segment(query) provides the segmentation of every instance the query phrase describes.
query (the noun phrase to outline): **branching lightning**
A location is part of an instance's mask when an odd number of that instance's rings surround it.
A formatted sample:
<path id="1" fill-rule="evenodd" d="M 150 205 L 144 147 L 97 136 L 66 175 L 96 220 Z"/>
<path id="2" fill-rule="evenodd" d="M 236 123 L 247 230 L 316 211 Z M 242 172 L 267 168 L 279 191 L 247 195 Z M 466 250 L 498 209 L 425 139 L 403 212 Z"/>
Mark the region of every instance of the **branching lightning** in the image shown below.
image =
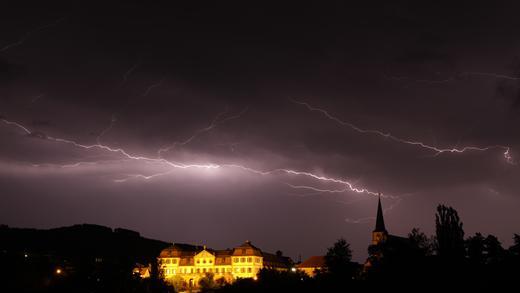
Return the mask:
<path id="1" fill-rule="evenodd" d="M 218 113 L 217 115 L 208 126 L 197 130 L 193 135 L 183 141 L 179 142 L 175 142 L 167 146 L 160 148 L 157 153 L 159 157 L 162 157 L 162 153 L 166 153 L 179 146 L 183 146 L 188 144 L 194 140 L 200 135 L 204 133 L 208 132 L 220 125 L 228 121 L 240 118 L 248 110 L 248 106 L 242 110 L 242 111 L 235 115 L 225 117 L 223 116 L 227 114 L 228 110 Z"/>
<path id="2" fill-rule="evenodd" d="M 21 45 L 27 41 L 32 35 L 40 31 L 58 24 L 66 19 L 66 17 L 64 17 L 59 19 L 52 23 L 44 25 L 28 32 L 26 33 L 22 36 L 16 41 L 12 43 L 10 43 L 0 48 L 0 53 L 4 52 L 14 47 L 20 46 Z"/>
<path id="3" fill-rule="evenodd" d="M 115 114 L 112 114 L 111 121 L 108 127 L 101 131 L 99 135 L 96 137 L 96 141 L 99 145 L 100 144 L 102 143 L 100 141 L 103 136 L 112 129 L 114 125 L 117 121 L 117 116 L 116 118 Z"/>
<path id="4" fill-rule="evenodd" d="M 115 148 L 100 143 L 88 145 L 79 143 L 69 139 L 54 137 L 40 134 L 36 137 L 46 140 L 64 144 L 87 150 L 96 149 L 120 155 L 126 160 L 139 161 L 158 164 L 170 168 L 170 170 L 149 175 L 139 174 L 132 174 L 128 175 L 124 178 L 114 180 L 120 183 L 125 182 L 131 179 L 143 179 L 147 180 L 161 176 L 170 174 L 176 169 L 222 169 L 224 168 L 237 169 L 250 173 L 264 176 L 282 174 L 310 178 L 314 180 L 326 183 L 336 184 L 344 186 L 343 192 L 349 191 L 362 194 L 375 196 L 379 194 L 364 188 L 355 187 L 353 183 L 343 179 L 335 178 L 316 174 L 309 172 L 290 169 L 280 168 L 264 171 L 237 164 L 216 164 L 212 163 L 200 164 L 187 164 L 175 162 L 162 158 L 154 158 L 131 154 L 122 148 Z M 8 125 L 14 126 L 23 131 L 26 135 L 32 136 L 36 133 L 19 123 L 7 120 L 2 118 L 0 121 Z M 78 163 L 63 165 L 60 167 L 76 167 L 89 162 L 78 162 Z M 387 195 L 382 196 L 395 199 L 398 197 Z M 321 192 L 335 192 L 332 190 L 319 190 Z M 294 186 L 295 189 L 300 189 L 305 187 L 299 186 Z M 236 116 L 227 117 L 228 120 Z M 307 190 L 313 187 L 306 186 Z M 221 122 L 227 119 L 222 119 Z"/>
<path id="5" fill-rule="evenodd" d="M 466 146 L 459 148 L 455 147 L 447 148 L 442 148 L 426 144 L 424 142 L 401 138 L 393 135 L 390 133 L 386 133 L 380 130 L 366 129 L 361 128 L 349 122 L 346 122 L 332 115 L 327 111 L 323 109 L 314 107 L 308 103 L 291 99 L 292 102 L 306 107 L 310 111 L 321 113 L 323 115 L 327 118 L 343 126 L 346 126 L 362 134 L 371 134 L 395 141 L 396 142 L 411 145 L 426 149 L 434 152 L 436 156 L 445 153 L 462 153 L 470 151 L 487 151 L 493 149 L 500 149 L 504 151 L 503 156 L 507 163 L 511 164 L 515 164 L 515 163 L 511 155 L 510 147 L 501 145 L 479 146 Z"/>
<path id="6" fill-rule="evenodd" d="M 131 74 L 138 68 L 140 64 L 138 63 L 136 63 L 126 71 L 123 75 L 123 77 L 121 83 L 119 84 L 120 86 L 126 83 Z"/>
<path id="7" fill-rule="evenodd" d="M 143 94 L 142 96 L 144 97 L 148 96 L 148 95 L 153 89 L 158 87 L 161 86 L 164 81 L 164 79 L 161 79 L 161 80 L 149 86 Z"/>

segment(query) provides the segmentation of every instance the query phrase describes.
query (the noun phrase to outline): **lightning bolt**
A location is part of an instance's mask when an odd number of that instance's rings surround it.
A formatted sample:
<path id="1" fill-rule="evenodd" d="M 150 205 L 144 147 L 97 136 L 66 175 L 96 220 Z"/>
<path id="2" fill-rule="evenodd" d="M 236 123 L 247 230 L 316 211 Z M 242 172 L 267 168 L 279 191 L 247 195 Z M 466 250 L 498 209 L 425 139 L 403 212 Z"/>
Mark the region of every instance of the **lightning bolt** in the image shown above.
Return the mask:
<path id="1" fill-rule="evenodd" d="M 345 219 L 345 222 L 352 224 L 362 224 L 369 223 L 375 220 L 376 218 L 372 216 L 368 217 L 364 217 L 356 219 L 348 218 Z M 395 208 L 402 202 L 403 198 L 396 198 L 396 201 L 395 201 L 389 206 L 388 207 L 383 209 L 383 214 L 385 215 L 389 212 L 393 210 Z"/>
<path id="2" fill-rule="evenodd" d="M 204 133 L 208 132 L 220 125 L 228 121 L 240 118 L 248 110 L 248 106 L 238 113 L 238 114 L 222 118 L 228 112 L 227 108 L 225 111 L 218 113 L 208 126 L 197 130 L 194 134 L 183 141 L 179 142 L 175 142 L 167 146 L 160 148 L 157 153 L 159 157 L 162 157 L 162 154 L 170 151 L 178 146 L 183 146 L 188 144 L 194 140 L 199 136 Z"/>
<path id="3" fill-rule="evenodd" d="M 515 80 L 520 80 L 520 77 L 516 77 L 507 75 L 494 73 L 478 72 L 465 72 L 462 74 L 467 75 L 472 75 L 479 76 L 492 77 L 500 79 Z"/>
<path id="4" fill-rule="evenodd" d="M 158 87 L 161 86 L 164 81 L 164 79 L 161 79 L 161 80 L 149 86 L 143 94 L 142 96 L 144 97 L 148 96 L 148 95 L 153 89 Z"/>
<path id="5" fill-rule="evenodd" d="M 28 32 L 26 33 L 16 41 L 12 43 L 8 44 L 1 48 L 0 49 L 0 53 L 5 52 L 10 49 L 21 45 L 25 42 L 34 34 L 40 31 L 45 29 L 56 25 L 65 20 L 68 17 L 64 17 L 59 19 L 52 23 L 44 25 Z"/>
<path id="6" fill-rule="evenodd" d="M 349 191 L 367 195 L 376 196 L 379 194 L 364 188 L 355 187 L 353 183 L 343 179 L 320 175 L 309 172 L 283 168 L 272 169 L 266 171 L 260 170 L 237 164 L 216 164 L 212 163 L 200 164 L 187 164 L 175 162 L 162 158 L 153 158 L 132 154 L 121 148 L 114 148 L 104 144 L 99 143 L 95 144 L 82 144 L 72 140 L 68 139 L 44 135 L 37 135 L 42 139 L 68 145 L 85 150 L 96 149 L 120 155 L 126 160 L 139 161 L 158 164 L 171 168 L 170 170 L 150 175 L 136 174 L 131 174 L 124 178 L 114 180 L 120 183 L 125 182 L 131 179 L 140 179 L 149 180 L 153 178 L 170 174 L 176 169 L 222 169 L 224 168 L 237 169 L 250 173 L 263 176 L 272 175 L 278 175 L 282 174 L 300 177 L 306 177 L 321 182 L 341 185 L 345 187 L 342 191 Z M 33 136 L 35 132 L 17 122 L 7 120 L 2 118 L 0 121 L 4 123 L 15 127 L 21 130 L 28 136 Z M 90 162 L 78 162 L 78 163 L 63 165 L 60 167 L 76 167 Z M 382 196 L 394 199 L 399 197 L 387 195 Z M 295 186 L 295 189 L 301 189 L 303 186 Z M 324 192 L 326 190 L 319 190 Z"/>
<path id="7" fill-rule="evenodd" d="M 34 96 L 31 100 L 31 103 L 34 103 L 45 96 L 45 94 L 42 94 Z"/>
<path id="8" fill-rule="evenodd" d="M 115 114 L 112 114 L 111 121 L 108 127 L 103 130 L 102 131 L 96 138 L 96 142 L 100 145 L 101 145 L 101 142 L 100 141 L 103 136 L 112 129 L 114 125 L 117 121 Z"/>
<path id="9" fill-rule="evenodd" d="M 130 75 L 138 68 L 140 64 L 138 63 L 136 63 L 126 71 L 123 76 L 121 83 L 119 84 L 120 86 L 126 83 Z"/>
<path id="10" fill-rule="evenodd" d="M 314 107 L 308 103 L 291 99 L 290 100 L 294 103 L 305 106 L 310 111 L 320 113 L 330 120 L 331 120 L 343 126 L 346 126 L 362 134 L 372 134 L 400 143 L 419 147 L 434 152 L 436 156 L 445 153 L 462 153 L 470 151 L 487 151 L 493 149 L 500 149 L 504 151 L 503 156 L 507 163 L 512 164 L 516 164 L 511 155 L 511 151 L 510 147 L 501 145 L 494 145 L 481 147 L 477 146 L 467 146 L 459 148 L 455 147 L 449 148 L 442 148 L 426 144 L 424 142 L 401 138 L 379 130 L 361 128 L 349 122 L 344 121 L 332 115 L 327 111 L 323 109 Z"/>

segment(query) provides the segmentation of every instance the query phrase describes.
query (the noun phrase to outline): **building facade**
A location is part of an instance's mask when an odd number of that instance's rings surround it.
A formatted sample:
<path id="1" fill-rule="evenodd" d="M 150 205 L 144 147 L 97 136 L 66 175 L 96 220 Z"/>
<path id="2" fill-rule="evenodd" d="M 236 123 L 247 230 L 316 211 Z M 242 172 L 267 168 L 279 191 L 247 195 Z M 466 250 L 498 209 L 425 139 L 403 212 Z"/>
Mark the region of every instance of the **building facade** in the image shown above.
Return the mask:
<path id="1" fill-rule="evenodd" d="M 216 280 L 224 281 L 230 283 L 239 278 L 256 278 L 256 277 L 261 268 L 267 268 L 281 270 L 287 270 L 291 268 L 292 264 L 292 260 L 279 254 L 272 254 L 265 252 L 254 246 L 248 240 L 241 245 L 232 249 L 220 250 L 216 250 L 210 249 L 204 246 L 196 246 L 184 244 L 175 244 L 161 251 L 158 260 L 160 271 L 164 279 L 174 282 L 181 280 L 185 282 L 189 287 L 196 287 L 200 279 L 206 276 L 211 276 Z"/>

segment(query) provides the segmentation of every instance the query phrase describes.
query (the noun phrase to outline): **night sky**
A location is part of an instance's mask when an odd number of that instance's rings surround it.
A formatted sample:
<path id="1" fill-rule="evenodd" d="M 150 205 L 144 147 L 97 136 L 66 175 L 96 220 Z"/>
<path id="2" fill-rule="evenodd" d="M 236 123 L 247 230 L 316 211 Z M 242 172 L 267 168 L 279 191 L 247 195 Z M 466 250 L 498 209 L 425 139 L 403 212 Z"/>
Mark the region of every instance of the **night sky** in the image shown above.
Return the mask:
<path id="1" fill-rule="evenodd" d="M 322 254 L 340 236 L 352 244 L 355 260 L 364 260 L 374 224 L 378 192 L 382 193 L 387 228 L 391 234 L 406 235 L 414 226 L 433 234 L 435 208 L 440 202 L 458 209 L 467 235 L 477 232 L 496 234 L 505 246 L 510 244 L 513 232 L 520 233 L 520 135 L 520 3 L 494 1 L 401 1 L 333 4 L 295 5 L 244 1 L 240 4 L 222 1 L 213 4 L 139 1 L 128 3 L 65 2 L 57 4 L 11 1 L 0 8 L 0 223 L 18 227 L 50 228 L 81 223 L 90 223 L 136 230 L 145 236 L 171 242 L 202 244 L 219 249 L 236 246 L 246 240 L 267 251 L 281 250 L 295 259 Z"/>

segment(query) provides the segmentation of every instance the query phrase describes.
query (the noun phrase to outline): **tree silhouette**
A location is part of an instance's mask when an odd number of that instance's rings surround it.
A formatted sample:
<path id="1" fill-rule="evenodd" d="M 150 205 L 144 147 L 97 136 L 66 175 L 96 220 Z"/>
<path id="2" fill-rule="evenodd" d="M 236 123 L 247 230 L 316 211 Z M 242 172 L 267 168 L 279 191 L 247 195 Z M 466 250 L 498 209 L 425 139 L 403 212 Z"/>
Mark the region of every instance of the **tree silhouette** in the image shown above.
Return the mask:
<path id="1" fill-rule="evenodd" d="M 516 256 L 520 256 L 520 235 L 518 234 L 514 234 L 513 238 L 514 244 L 509 248 L 509 252 L 513 255 Z"/>
<path id="2" fill-rule="evenodd" d="M 505 251 L 497 237 L 493 235 L 488 235 L 484 240 L 484 245 L 486 253 L 486 262 L 489 263 L 497 263 L 501 261 L 504 257 L 505 255 Z"/>
<path id="3" fill-rule="evenodd" d="M 335 242 L 333 246 L 329 248 L 325 257 L 326 266 L 329 273 L 338 277 L 342 277 L 351 278 L 353 273 L 353 267 L 351 262 L 352 256 L 352 252 L 350 248 L 350 245 L 345 239 L 341 238 Z"/>
<path id="4" fill-rule="evenodd" d="M 464 239 L 463 223 L 461 222 L 457 212 L 454 208 L 441 205 L 437 206 L 436 221 L 436 231 L 437 251 L 438 255 L 444 258 L 452 258 L 461 259 L 465 256 Z"/>
<path id="5" fill-rule="evenodd" d="M 473 263 L 479 264 L 484 263 L 484 249 L 485 251 L 484 242 L 485 238 L 480 234 L 482 233 L 477 233 L 473 236 L 470 236 L 466 241 L 467 250 L 467 254 L 470 261 Z"/>
<path id="6" fill-rule="evenodd" d="M 432 241 L 425 233 L 421 232 L 419 228 L 413 228 L 411 232 L 408 234 L 408 238 L 412 246 L 417 249 L 422 256 L 428 256 L 432 255 L 433 251 L 433 246 Z"/>
<path id="7" fill-rule="evenodd" d="M 205 273 L 203 277 L 199 279 L 199 282 L 198 282 L 200 290 L 203 292 L 211 292 L 217 288 L 218 288 L 218 284 L 217 283 L 214 279 L 214 274 L 212 273 Z"/>

